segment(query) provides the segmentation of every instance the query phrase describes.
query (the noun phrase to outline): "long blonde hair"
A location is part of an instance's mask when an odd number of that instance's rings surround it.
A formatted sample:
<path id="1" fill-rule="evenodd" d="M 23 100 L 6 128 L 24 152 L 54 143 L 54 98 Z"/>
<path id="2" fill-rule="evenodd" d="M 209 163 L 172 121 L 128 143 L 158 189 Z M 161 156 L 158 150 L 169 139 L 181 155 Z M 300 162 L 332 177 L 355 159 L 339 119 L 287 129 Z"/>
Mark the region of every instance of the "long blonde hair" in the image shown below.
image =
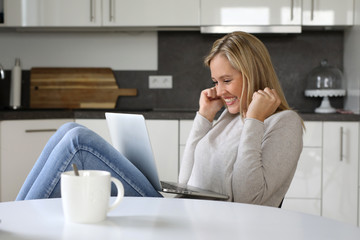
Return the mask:
<path id="1" fill-rule="evenodd" d="M 267 87 L 271 89 L 275 89 L 280 97 L 281 103 L 276 112 L 290 109 L 285 97 L 272 63 L 267 49 L 261 41 L 253 35 L 243 32 L 233 32 L 215 41 L 210 52 L 204 61 L 205 65 L 209 67 L 212 59 L 219 54 L 223 54 L 229 61 L 232 66 L 237 70 L 242 73 L 243 82 L 246 87 L 243 87 L 240 99 L 244 99 L 243 96 L 246 96 L 246 101 L 245 105 L 241 104 L 239 106 L 246 106 L 246 109 L 240 109 L 240 113 L 243 114 L 246 110 L 251 102 L 253 93 L 258 90 L 262 90 Z"/>

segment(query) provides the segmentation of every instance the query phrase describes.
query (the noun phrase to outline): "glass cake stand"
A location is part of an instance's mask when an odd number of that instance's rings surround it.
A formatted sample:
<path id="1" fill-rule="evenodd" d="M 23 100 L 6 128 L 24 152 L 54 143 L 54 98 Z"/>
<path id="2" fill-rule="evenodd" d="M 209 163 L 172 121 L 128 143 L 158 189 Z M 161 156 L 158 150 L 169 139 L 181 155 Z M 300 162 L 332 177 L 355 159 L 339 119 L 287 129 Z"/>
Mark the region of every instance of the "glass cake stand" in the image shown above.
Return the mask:
<path id="1" fill-rule="evenodd" d="M 335 113 L 336 109 L 332 107 L 331 106 L 329 99 L 329 97 L 338 97 L 345 96 L 346 94 L 346 90 L 342 89 L 307 89 L 309 90 L 305 90 L 305 96 L 310 97 L 323 97 L 323 99 L 320 106 L 314 110 L 317 113 Z"/>

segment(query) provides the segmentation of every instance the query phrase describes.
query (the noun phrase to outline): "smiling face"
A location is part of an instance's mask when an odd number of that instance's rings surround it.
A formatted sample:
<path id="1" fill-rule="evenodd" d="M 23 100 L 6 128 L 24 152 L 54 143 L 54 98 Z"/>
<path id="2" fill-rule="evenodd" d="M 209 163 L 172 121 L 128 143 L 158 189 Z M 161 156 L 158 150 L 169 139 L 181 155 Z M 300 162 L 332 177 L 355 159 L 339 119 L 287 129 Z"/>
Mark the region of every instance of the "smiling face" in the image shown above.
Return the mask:
<path id="1" fill-rule="evenodd" d="M 284 95 L 279 81 L 271 61 L 270 56 L 264 44 L 259 39 L 252 35 L 244 32 L 239 31 L 230 33 L 215 41 L 209 53 L 204 60 L 205 65 L 210 67 L 212 79 L 215 83 L 218 97 L 221 97 L 231 113 L 240 113 L 244 117 L 246 113 L 248 106 L 252 100 L 252 96 L 255 91 L 262 90 L 266 88 L 275 89 L 281 99 L 281 103 L 278 110 L 283 110 L 290 109 Z M 240 97 L 243 99 L 240 108 Z"/>
<path id="2" fill-rule="evenodd" d="M 230 63 L 228 59 L 222 54 L 218 54 L 211 60 L 210 65 L 211 77 L 213 81 L 216 88 L 217 95 L 222 98 L 228 109 L 229 113 L 236 114 L 240 112 L 241 96 L 243 89 L 243 80 L 241 72 L 237 71 Z M 245 102 L 247 97 L 243 96 L 242 107 L 243 110 L 245 110 L 246 106 Z"/>

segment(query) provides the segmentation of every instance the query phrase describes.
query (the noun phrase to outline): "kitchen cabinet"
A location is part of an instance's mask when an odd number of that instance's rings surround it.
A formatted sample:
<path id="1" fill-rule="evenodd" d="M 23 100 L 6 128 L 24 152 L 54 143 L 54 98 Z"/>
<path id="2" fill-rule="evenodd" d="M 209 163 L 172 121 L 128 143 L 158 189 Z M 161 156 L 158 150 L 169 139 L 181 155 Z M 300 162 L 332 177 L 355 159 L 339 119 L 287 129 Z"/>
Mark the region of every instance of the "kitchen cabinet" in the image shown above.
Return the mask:
<path id="1" fill-rule="evenodd" d="M 179 166 L 181 166 L 181 162 L 187 139 L 190 133 L 194 120 L 180 120 L 179 127 L 180 128 L 179 131 L 180 135 L 179 140 L 179 153 L 180 151 L 179 158 Z"/>
<path id="2" fill-rule="evenodd" d="M 180 26 L 199 26 L 200 18 L 199 9 L 200 7 L 199 0 L 154 0 L 150 1 L 146 0 L 48 0 L 29 0 L 25 1 L 19 0 L 5 0 L 5 16 L 8 18 L 4 21 L 6 26 L 43 27 L 92 27 L 105 26 L 128 27 L 137 27 Z"/>
<path id="3" fill-rule="evenodd" d="M 177 182 L 178 178 L 179 164 L 179 153 L 178 149 L 179 143 L 179 120 L 146 120 L 146 123 L 157 167 L 160 180 L 165 181 L 170 181 Z"/>
<path id="4" fill-rule="evenodd" d="M 22 120 L 2 121 L 0 124 L 1 133 L 0 134 L 0 140 L 1 144 L 0 149 L 0 201 L 14 201 L 22 185 L 44 147 L 51 135 L 63 124 L 73 120 L 71 119 L 60 119 L 58 120 Z"/>
<path id="5" fill-rule="evenodd" d="M 303 0 L 302 21 L 302 26 L 352 26 L 354 22 L 354 0 L 345 0 L 341 1 L 335 0 Z"/>
<path id="6" fill-rule="evenodd" d="M 306 130 L 303 136 L 303 148 L 293 180 L 285 197 L 282 208 L 306 213 L 321 216 L 321 200 L 322 156 L 322 122 L 317 122 L 307 121 L 305 124 Z"/>
<path id="7" fill-rule="evenodd" d="M 27 0 L 4 0 L 4 26 L 29 27 L 146 27 L 200 27 L 204 29 L 216 26 L 224 26 L 231 27 L 236 26 L 257 27 L 272 26 L 273 30 L 280 26 L 288 26 L 288 29 L 296 29 L 301 31 L 301 26 L 352 26 L 354 22 L 354 0 L 346 0 L 342 1 L 332 0 L 276 0 L 272 1 L 262 0 L 225 0 L 219 1 L 213 0 L 134 0 Z M 257 31 L 265 31 L 264 27 Z"/>
<path id="8" fill-rule="evenodd" d="M 3 24 L 0 25 L 3 26 L 22 26 L 23 18 L 22 13 L 23 5 L 21 1 L 22 0 L 3 0 Z"/>
<path id="9" fill-rule="evenodd" d="M 200 22 L 200 5 L 199 0 L 150 0 L 103 0 L 103 26 L 127 26 L 140 27 L 144 26 L 148 27 L 165 26 L 199 26 Z"/>
<path id="10" fill-rule="evenodd" d="M 359 143 L 359 122 L 324 122 L 323 171 L 323 188 L 322 211 L 323 216 L 339 220 L 356 225 L 357 224 L 358 190 L 359 186 L 358 181 Z"/>
<path id="11" fill-rule="evenodd" d="M 304 146 L 294 178 L 284 200 L 283 208 L 327 217 L 355 225 L 358 223 L 358 192 L 359 186 L 358 177 L 359 173 L 358 169 L 359 155 L 359 122 L 305 122 L 306 130 L 304 137 Z"/>
<path id="12" fill-rule="evenodd" d="M 201 0 L 200 22 L 202 27 L 213 26 L 282 26 L 286 25 L 293 26 L 301 26 L 301 0 L 276 0 L 272 1 L 262 0 L 255 0 L 251 1 L 245 0 L 225 0 L 221 1 L 213 0 Z"/>
<path id="13" fill-rule="evenodd" d="M 102 22 L 102 9 L 101 0 L 75 0 L 77 1 L 69 0 L 28 0 L 24 1 L 20 0 L 4 0 L 5 6 L 4 10 L 5 20 L 5 25 L 8 26 L 41 27 L 55 27 L 96 26 L 100 26 Z"/>

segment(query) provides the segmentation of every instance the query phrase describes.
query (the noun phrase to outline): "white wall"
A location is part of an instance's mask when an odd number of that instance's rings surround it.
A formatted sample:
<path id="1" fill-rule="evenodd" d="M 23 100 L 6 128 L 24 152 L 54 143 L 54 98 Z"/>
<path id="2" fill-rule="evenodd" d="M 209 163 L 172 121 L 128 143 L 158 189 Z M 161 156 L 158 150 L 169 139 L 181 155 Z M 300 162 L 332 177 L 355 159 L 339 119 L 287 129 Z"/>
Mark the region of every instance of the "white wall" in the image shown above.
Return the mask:
<path id="1" fill-rule="evenodd" d="M 14 66 L 15 58 L 19 57 L 21 60 L 22 69 L 28 70 L 34 67 L 109 67 L 115 70 L 157 70 L 158 55 L 157 46 L 157 32 L 0 32 L 0 62 L 6 70 L 10 69 Z"/>
<path id="2" fill-rule="evenodd" d="M 355 26 L 350 29 L 345 31 L 344 42 L 344 74 L 347 84 L 347 96 L 345 99 L 345 109 L 349 109 L 358 114 L 360 113 L 360 0 L 355 0 L 355 21 L 354 19 Z"/>

